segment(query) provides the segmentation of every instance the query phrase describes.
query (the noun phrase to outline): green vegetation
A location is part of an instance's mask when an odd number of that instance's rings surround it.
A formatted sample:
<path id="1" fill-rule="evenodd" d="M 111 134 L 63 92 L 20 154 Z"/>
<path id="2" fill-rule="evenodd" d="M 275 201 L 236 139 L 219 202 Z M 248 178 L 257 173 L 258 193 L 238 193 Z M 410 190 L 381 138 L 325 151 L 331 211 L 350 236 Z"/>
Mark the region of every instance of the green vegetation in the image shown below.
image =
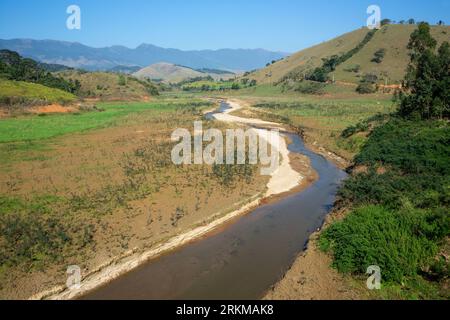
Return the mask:
<path id="1" fill-rule="evenodd" d="M 374 74 L 365 74 L 362 78 L 357 88 L 356 87 L 356 92 L 357 92 L 361 94 L 366 94 L 375 93 L 377 90 L 377 85 L 378 77 Z"/>
<path id="2" fill-rule="evenodd" d="M 236 90 L 256 86 L 256 80 L 250 80 L 246 78 L 241 79 L 239 83 L 233 80 L 223 81 L 213 81 L 211 77 L 210 79 L 206 80 L 202 80 L 184 83 L 181 85 L 182 91 L 217 91 Z"/>
<path id="3" fill-rule="evenodd" d="M 448 79 L 448 44 L 444 43 L 436 56 L 432 51 L 436 43 L 429 33 L 428 25 L 423 23 L 412 35 L 409 47 L 411 51 L 411 62 L 406 79 L 410 93 L 401 93 L 398 117 L 392 117 L 386 123 L 383 118 L 373 119 L 378 125 L 371 133 L 354 160 L 356 168 L 364 168 L 351 176 L 339 190 L 340 205 L 353 208 L 344 220 L 334 223 L 323 232 L 319 241 L 322 249 L 332 253 L 334 266 L 341 272 L 363 275 L 369 265 L 377 265 L 381 268 L 384 287 L 381 296 L 407 298 L 448 298 L 444 283 L 449 279 L 449 263 L 445 257 L 448 253 L 447 241 L 450 234 L 450 218 L 449 214 L 450 194 L 450 129 L 448 121 L 438 119 L 449 114 L 444 112 L 432 112 L 432 110 L 442 110 L 442 106 L 448 107 L 448 90 L 439 86 Z M 351 137 L 369 129 L 374 124 L 369 120 L 344 130 L 342 137 Z M 429 68 L 441 64 L 447 67 L 444 71 L 431 74 Z M 414 101 L 414 111 L 407 107 Z"/>
<path id="4" fill-rule="evenodd" d="M 323 233 L 321 240 L 321 247 L 325 250 L 332 248 L 335 257 L 333 265 L 341 272 L 364 274 L 370 265 L 377 265 L 381 267 L 383 281 L 400 283 L 406 277 L 416 276 L 419 270 L 430 264 L 439 250 L 435 239 L 442 239 L 449 230 L 449 220 L 445 221 L 443 212 L 439 214 L 417 210 L 411 210 L 391 211 L 381 206 L 368 205 L 356 209 L 346 218 L 342 221 L 334 224 Z M 441 227 L 440 223 L 448 224 Z"/>
<path id="5" fill-rule="evenodd" d="M 418 119 L 427 119 L 446 118 L 450 117 L 450 43 L 444 42 L 439 48 L 437 54 L 435 52 L 437 41 L 431 36 L 429 24 L 421 23 L 416 31 L 413 32 L 408 47 L 411 51 L 410 55 L 411 59 L 405 79 L 405 89 L 409 91 L 408 93 L 400 92 L 399 98 L 400 104 L 399 113 L 401 116 Z"/>
<path id="6" fill-rule="evenodd" d="M 349 72 L 357 73 L 361 70 L 361 66 L 358 64 L 354 64 L 356 65 L 351 65 L 348 67 L 344 69 L 344 71 Z"/>
<path id="7" fill-rule="evenodd" d="M 296 101 L 304 100 L 300 102 L 262 102 L 254 104 L 254 106 L 271 112 L 260 113 L 258 116 L 267 120 L 286 123 L 305 133 L 305 139 L 313 139 L 329 150 L 345 158 L 350 159 L 364 144 L 366 140 L 366 136 L 354 135 L 350 135 L 343 138 L 341 134 L 343 130 L 357 126 L 370 126 L 362 123 L 367 118 L 382 119 L 384 115 L 394 111 L 391 101 L 385 100 L 378 101 L 369 96 L 367 99 L 352 99 L 332 100 L 317 98 L 311 98 L 295 99 Z"/>
<path id="8" fill-rule="evenodd" d="M 77 93 L 80 88 L 80 83 L 76 81 L 67 81 L 59 77 L 56 77 L 39 65 L 38 63 L 31 59 L 22 58 L 18 53 L 7 50 L 0 50 L 0 78 L 4 78 L 11 80 L 30 82 L 40 84 L 48 87 L 60 89 L 72 93 Z"/>
<path id="9" fill-rule="evenodd" d="M 75 82 L 80 83 L 80 87 L 78 95 L 83 98 L 96 98 L 107 101 L 112 100 L 141 100 L 150 96 L 155 96 L 159 95 L 159 87 L 149 80 L 141 80 L 125 74 L 121 74 L 101 72 L 88 72 L 80 70 L 64 70 L 66 71 L 59 72 L 58 75 L 70 82 Z"/>
<path id="10" fill-rule="evenodd" d="M 107 103 L 99 104 L 97 109 L 92 111 L 68 114 L 57 114 L 40 117 L 32 116 L 27 116 L 16 118 L 0 119 L 0 142 L 13 142 L 37 140 L 53 137 L 69 133 L 78 132 L 112 125 L 118 120 L 132 113 L 142 112 L 155 110 L 163 112 L 174 110 L 180 108 L 187 108 L 191 105 L 167 104 L 157 103 Z"/>
<path id="11" fill-rule="evenodd" d="M 383 48 L 378 50 L 374 53 L 374 56 L 372 60 L 371 61 L 376 63 L 378 64 L 382 62 L 384 58 L 386 53 L 386 49 Z"/>
<path id="12" fill-rule="evenodd" d="M 76 249 L 80 249 L 88 244 L 92 236 L 93 230 L 92 226 L 87 225 L 83 226 L 81 222 L 72 221 L 70 224 L 64 224 L 56 217 L 50 215 L 51 207 L 61 201 L 53 196 L 41 196 L 25 201 L 19 198 L 11 198 L 0 196 L 0 206 L 2 214 L 0 216 L 0 232 L 2 240 L 2 244 L 0 247 L 0 264 L 2 268 L 15 266 L 26 263 L 29 269 L 42 269 L 45 263 L 59 261 L 62 259 L 62 255 L 69 245 L 75 246 Z"/>
<path id="13" fill-rule="evenodd" d="M 448 215 L 450 199 L 450 168 L 448 161 L 450 154 L 450 132 L 448 124 L 444 122 L 417 122 L 398 119 L 393 119 L 374 130 L 358 155 L 355 159 L 355 166 L 364 166 L 368 168 L 366 172 L 355 174 L 345 182 L 339 193 L 341 205 L 356 207 L 343 221 L 334 224 L 323 232 L 321 239 L 321 247 L 332 252 L 334 259 L 333 265 L 340 271 L 363 275 L 367 267 L 374 264 L 380 266 L 386 287 L 407 281 L 413 287 L 417 277 L 433 278 L 438 282 L 444 280 L 448 273 L 437 277 L 431 274 L 439 248 L 450 233 L 450 219 Z"/>
<path id="14" fill-rule="evenodd" d="M 0 104 L 5 105 L 28 104 L 41 104 L 58 103 L 65 104 L 74 102 L 77 98 L 73 94 L 57 89 L 51 88 L 38 84 L 20 81 L 15 81 L 0 79 Z"/>
<path id="15" fill-rule="evenodd" d="M 410 35 L 418 26 L 414 24 L 410 25 L 390 24 L 381 27 L 367 44 L 346 61 L 338 65 L 332 73 L 335 81 L 358 84 L 362 74 L 375 73 L 383 84 L 394 85 L 399 85 L 404 77 L 408 62 L 408 51 L 407 47 Z M 257 80 L 258 84 L 279 84 L 285 79 L 297 82 L 303 79 L 313 70 L 323 66 L 323 59 L 328 59 L 334 55 L 339 56 L 357 47 L 364 39 L 368 32 L 367 28 L 362 28 L 325 42 L 321 43 L 292 55 L 279 62 L 245 76 L 251 79 Z M 439 46 L 442 42 L 447 41 L 450 33 L 450 26 L 439 25 L 430 27 L 432 36 L 437 40 Z M 372 62 L 375 52 L 383 48 L 386 52 L 380 63 Z M 360 68 L 355 68 L 358 64 Z"/>

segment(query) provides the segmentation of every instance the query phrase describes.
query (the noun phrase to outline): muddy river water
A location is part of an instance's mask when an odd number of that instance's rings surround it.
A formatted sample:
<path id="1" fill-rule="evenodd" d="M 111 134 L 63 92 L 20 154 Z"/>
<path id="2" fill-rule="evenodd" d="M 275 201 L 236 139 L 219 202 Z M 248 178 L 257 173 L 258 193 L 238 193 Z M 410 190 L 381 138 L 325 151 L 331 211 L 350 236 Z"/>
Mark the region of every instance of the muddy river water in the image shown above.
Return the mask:
<path id="1" fill-rule="evenodd" d="M 292 142 L 288 147 L 290 152 L 304 154 L 310 158 L 311 164 L 318 174 L 319 179 L 301 192 L 290 195 L 277 202 L 261 206 L 207 236 L 197 240 L 157 258 L 149 261 L 141 266 L 86 295 L 82 299 L 260 299 L 268 289 L 279 280 L 304 248 L 311 233 L 321 226 L 325 217 L 333 205 L 338 186 L 347 175 L 325 158 L 307 149 L 298 135 L 288 133 Z M 223 112 L 228 107 L 224 102 L 218 112 Z"/>

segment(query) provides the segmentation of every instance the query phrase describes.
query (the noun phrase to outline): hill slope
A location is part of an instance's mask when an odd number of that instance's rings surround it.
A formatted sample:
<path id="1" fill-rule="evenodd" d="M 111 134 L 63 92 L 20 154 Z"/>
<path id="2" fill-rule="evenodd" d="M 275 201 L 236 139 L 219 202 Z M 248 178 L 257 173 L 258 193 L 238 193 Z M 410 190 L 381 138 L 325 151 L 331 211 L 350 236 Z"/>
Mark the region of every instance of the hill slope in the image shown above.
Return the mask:
<path id="1" fill-rule="evenodd" d="M 19 104 L 32 105 L 45 105 L 53 103 L 64 104 L 72 103 L 76 101 L 77 97 L 70 93 L 62 90 L 48 87 L 39 84 L 21 81 L 17 81 L 2 79 L 0 77 L 0 106 L 7 105 L 15 105 Z"/>
<path id="2" fill-rule="evenodd" d="M 389 83 L 398 83 L 402 80 L 409 60 L 408 51 L 406 47 L 410 36 L 417 26 L 413 25 L 386 25 L 376 32 L 372 39 L 357 53 L 348 60 L 337 67 L 336 71 L 333 73 L 336 81 L 341 81 L 354 83 L 358 83 L 361 76 L 367 73 L 374 73 L 383 78 L 387 78 Z M 256 80 L 260 83 L 276 83 L 290 72 L 302 74 L 322 65 L 322 58 L 326 58 L 334 55 L 341 55 L 356 47 L 364 38 L 369 31 L 367 28 L 362 28 L 331 40 L 301 51 L 291 56 L 262 69 L 250 74 L 248 77 Z M 450 38 L 450 26 L 432 26 L 432 36 L 440 43 Z M 373 62 L 374 54 L 381 49 L 385 49 L 384 57 L 380 63 Z"/>
<path id="3" fill-rule="evenodd" d="M 215 79 L 227 79 L 235 75 L 231 73 L 224 73 L 221 71 L 208 70 L 211 72 L 200 71 L 185 67 L 168 63 L 163 62 L 157 63 L 144 68 L 132 74 L 136 77 L 140 79 L 144 79 L 161 80 L 167 82 L 176 83 L 185 80 L 190 79 L 210 76 Z"/>
<path id="4" fill-rule="evenodd" d="M 74 81 L 78 81 L 80 85 L 79 95 L 88 98 L 97 98 L 103 100 L 138 100 L 147 99 L 151 96 L 157 95 L 158 91 L 155 85 L 147 81 L 143 81 L 127 75 L 101 72 L 89 72 L 77 70 L 70 70 L 59 72 L 58 75 L 67 80 Z"/>

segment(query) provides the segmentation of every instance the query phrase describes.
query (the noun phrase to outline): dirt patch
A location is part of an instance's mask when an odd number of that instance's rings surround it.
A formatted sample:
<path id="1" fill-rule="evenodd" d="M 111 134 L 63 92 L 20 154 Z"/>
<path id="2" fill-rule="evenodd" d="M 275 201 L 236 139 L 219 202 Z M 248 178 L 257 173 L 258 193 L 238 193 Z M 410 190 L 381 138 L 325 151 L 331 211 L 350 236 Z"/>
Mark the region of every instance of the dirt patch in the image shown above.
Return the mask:
<path id="1" fill-rule="evenodd" d="M 76 108 L 72 106 L 68 106 L 66 107 L 59 104 L 50 104 L 52 105 L 40 106 L 36 106 L 29 109 L 31 113 L 41 114 L 52 113 L 68 113 L 73 112 L 77 110 Z"/>

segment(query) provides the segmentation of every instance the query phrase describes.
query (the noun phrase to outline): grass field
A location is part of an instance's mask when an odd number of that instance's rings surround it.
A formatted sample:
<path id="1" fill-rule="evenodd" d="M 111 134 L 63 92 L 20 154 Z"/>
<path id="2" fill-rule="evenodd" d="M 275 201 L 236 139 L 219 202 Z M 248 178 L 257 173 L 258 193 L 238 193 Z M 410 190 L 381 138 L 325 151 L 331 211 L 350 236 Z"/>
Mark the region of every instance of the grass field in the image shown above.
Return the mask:
<path id="1" fill-rule="evenodd" d="M 202 80 L 204 81 L 198 81 L 186 84 L 182 86 L 182 90 L 188 91 L 199 90 L 205 91 L 220 90 L 228 90 L 232 89 L 233 85 L 239 85 L 236 83 L 231 81 L 219 82 Z"/>
<path id="2" fill-rule="evenodd" d="M 347 86 L 327 85 L 325 89 L 326 95 L 307 95 L 294 92 L 283 92 L 280 87 L 268 85 L 259 85 L 259 86 L 228 93 L 229 96 L 244 100 L 254 107 L 255 116 L 263 119 L 287 123 L 303 131 L 307 140 L 311 143 L 315 142 L 333 152 L 349 160 L 357 153 L 364 143 L 366 137 L 358 135 L 354 136 L 349 139 L 342 139 L 341 134 L 344 129 L 377 114 L 387 114 L 395 110 L 391 95 L 382 93 L 367 95 L 359 95 Z"/>
<path id="3" fill-rule="evenodd" d="M 0 119 L 0 142 L 15 142 L 37 140 L 44 139 L 70 133 L 83 131 L 91 129 L 105 127 L 113 125 L 117 120 L 130 114 L 138 112 L 155 111 L 162 112 L 169 111 L 173 111 L 181 106 L 173 104 L 155 103 L 102 103 L 98 104 L 98 109 L 104 111 L 94 111 L 64 114 L 55 114 L 40 116 L 25 116 L 16 118 Z"/>
<path id="4" fill-rule="evenodd" d="M 46 104 L 51 103 L 56 103 L 65 104 L 77 101 L 77 97 L 65 91 L 44 86 L 43 85 L 26 82 L 0 79 L 0 104 L 6 104 L 6 105 L 18 103 Z"/>

